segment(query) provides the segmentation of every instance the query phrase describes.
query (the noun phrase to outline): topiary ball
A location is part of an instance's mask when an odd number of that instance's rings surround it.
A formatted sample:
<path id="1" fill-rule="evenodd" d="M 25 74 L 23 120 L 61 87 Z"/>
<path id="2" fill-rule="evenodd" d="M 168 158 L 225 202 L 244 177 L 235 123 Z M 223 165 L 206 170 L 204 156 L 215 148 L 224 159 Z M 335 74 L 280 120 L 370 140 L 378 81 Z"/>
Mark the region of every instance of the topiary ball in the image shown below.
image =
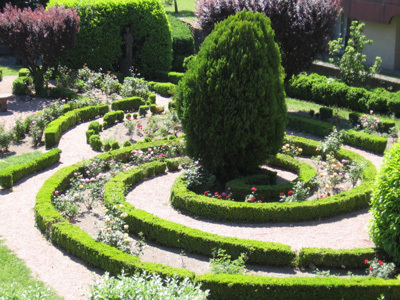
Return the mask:
<path id="1" fill-rule="evenodd" d="M 377 247 L 383 249 L 395 263 L 400 264 L 400 171 L 400 144 L 396 143 L 385 156 L 372 194 L 371 203 L 371 212 L 373 216 L 370 226 L 370 236 Z"/>
<path id="2" fill-rule="evenodd" d="M 186 137 L 188 154 L 195 159 L 200 159 L 202 166 L 223 182 L 241 175 L 246 175 L 252 172 L 269 157 L 274 156 L 279 150 L 283 141 L 287 112 L 283 82 L 284 76 L 279 49 L 274 40 L 274 33 L 270 25 L 270 21 L 264 14 L 243 11 L 217 24 L 214 30 L 205 40 L 197 56 L 190 61 L 186 74 L 179 83 L 176 98 L 176 106 Z"/>

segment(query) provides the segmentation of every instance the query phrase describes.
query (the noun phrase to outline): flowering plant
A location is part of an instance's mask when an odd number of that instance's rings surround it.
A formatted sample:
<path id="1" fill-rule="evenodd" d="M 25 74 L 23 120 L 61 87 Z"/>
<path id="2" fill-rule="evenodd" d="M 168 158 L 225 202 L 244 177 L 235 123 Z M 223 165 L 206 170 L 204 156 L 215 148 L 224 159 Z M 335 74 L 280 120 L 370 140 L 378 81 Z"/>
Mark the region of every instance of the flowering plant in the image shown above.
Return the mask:
<path id="1" fill-rule="evenodd" d="M 344 135 L 344 130 L 338 131 L 335 127 L 332 132 L 326 137 L 325 138 L 323 142 L 318 145 L 317 151 L 321 151 L 324 153 L 336 153 L 340 148 L 343 143 Z"/>
<path id="2" fill-rule="evenodd" d="M 264 201 L 260 200 L 256 200 L 257 195 L 256 191 L 257 193 L 257 189 L 256 187 L 252 187 L 251 189 L 251 193 L 245 196 L 245 202 L 252 203 L 256 203 L 254 202 L 261 203 Z"/>
<path id="3" fill-rule="evenodd" d="M 289 190 L 287 195 L 284 194 L 286 193 L 280 193 L 280 202 L 294 202 L 303 201 L 307 199 L 310 193 L 310 189 L 309 187 L 305 187 L 305 183 L 300 181 L 299 181 L 295 183 L 292 190 Z"/>
<path id="4" fill-rule="evenodd" d="M 204 194 L 204 195 L 208 197 L 213 198 L 224 200 L 234 200 L 231 198 L 232 196 L 231 188 L 229 187 L 227 188 L 228 192 L 221 192 L 223 193 L 215 192 L 213 193 L 209 191 L 205 191 Z"/>
<path id="5" fill-rule="evenodd" d="M 374 277 L 388 279 L 395 269 L 395 264 L 393 263 L 386 263 L 381 260 L 379 260 L 376 258 L 372 259 L 374 260 L 367 260 L 367 259 L 363 262 L 368 265 L 369 265 L 369 268 L 365 271 L 367 272 L 369 276 Z"/>
<path id="6" fill-rule="evenodd" d="M 358 129 L 369 134 L 376 133 L 378 130 L 380 126 L 380 122 L 379 118 L 378 118 L 373 115 L 373 111 L 371 109 L 370 114 L 360 116 L 359 120 L 359 124 L 357 125 L 357 129 Z"/>
<path id="7" fill-rule="evenodd" d="M 281 149 L 281 153 L 295 157 L 301 154 L 303 150 L 297 146 L 294 145 L 292 136 L 290 135 L 285 135 L 284 140 L 284 144 Z"/>

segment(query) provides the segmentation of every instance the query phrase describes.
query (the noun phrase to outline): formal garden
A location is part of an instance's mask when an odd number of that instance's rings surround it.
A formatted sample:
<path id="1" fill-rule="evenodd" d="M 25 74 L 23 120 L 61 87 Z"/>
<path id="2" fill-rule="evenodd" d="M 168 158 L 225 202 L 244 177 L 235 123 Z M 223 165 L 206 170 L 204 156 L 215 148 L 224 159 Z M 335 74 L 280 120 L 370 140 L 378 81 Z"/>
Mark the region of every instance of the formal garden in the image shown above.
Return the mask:
<path id="1" fill-rule="evenodd" d="M 340 9 L 334 1 L 254 1 L 200 0 L 196 1 L 120 0 L 52 0 L 35 2 L 39 7 L 19 9 L 7 4 L 0 15 L 0 40 L 19 57 L 21 66 L 0 66 L 0 93 L 8 93 L 7 111 L 0 113 L 0 299 L 400 299 L 399 265 L 400 261 L 398 194 L 400 93 L 383 87 L 371 88 L 365 81 L 379 70 L 380 59 L 369 69 L 362 64 L 364 58 L 348 46 L 370 43 L 362 37 L 363 24 L 352 22 L 352 35 L 341 56 L 342 40 L 326 43 Z M 328 48 L 340 71 L 337 79 L 306 72 L 314 60 Z M 201 46 L 195 29 L 189 27 L 195 21 L 201 29 Z"/>

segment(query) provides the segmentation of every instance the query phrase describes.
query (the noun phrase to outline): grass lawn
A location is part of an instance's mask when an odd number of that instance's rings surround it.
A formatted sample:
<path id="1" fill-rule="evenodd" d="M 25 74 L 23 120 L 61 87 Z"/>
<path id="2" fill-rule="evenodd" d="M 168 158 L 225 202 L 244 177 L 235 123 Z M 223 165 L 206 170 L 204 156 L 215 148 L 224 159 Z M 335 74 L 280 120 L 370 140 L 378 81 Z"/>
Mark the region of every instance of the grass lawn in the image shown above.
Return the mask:
<path id="1" fill-rule="evenodd" d="M 170 14 L 176 17 L 180 17 L 188 19 L 192 19 L 191 20 L 195 18 L 194 14 L 195 6 L 195 0 L 176 0 L 177 2 L 178 9 L 178 13 L 175 13 L 175 9 L 173 0 L 171 5 L 165 6 L 165 11 L 166 9 L 167 14 Z"/>
<path id="2" fill-rule="evenodd" d="M 18 72 L 21 68 L 21 66 L 14 67 L 6 66 L 1 66 L 0 64 L 0 67 L 3 71 L 3 76 L 18 76 Z"/>
<path id="3" fill-rule="evenodd" d="M 42 152 L 38 151 L 33 151 L 35 152 L 25 153 L 23 154 L 10 156 L 3 159 L 0 159 L 0 171 L 8 167 L 28 162 L 42 155 Z"/>
<path id="4" fill-rule="evenodd" d="M 44 299 L 62 299 L 53 291 L 46 288 L 43 283 L 33 278 L 30 271 L 21 259 L 20 259 L 5 246 L 0 239 L 0 298 L 3 299 Z"/>

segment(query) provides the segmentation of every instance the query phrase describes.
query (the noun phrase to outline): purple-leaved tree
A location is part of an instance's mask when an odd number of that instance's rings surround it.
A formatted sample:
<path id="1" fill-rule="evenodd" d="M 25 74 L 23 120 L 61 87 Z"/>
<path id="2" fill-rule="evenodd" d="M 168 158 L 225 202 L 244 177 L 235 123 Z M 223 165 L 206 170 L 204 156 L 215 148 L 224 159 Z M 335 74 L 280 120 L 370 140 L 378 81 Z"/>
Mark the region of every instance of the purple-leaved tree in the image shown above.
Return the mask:
<path id="1" fill-rule="evenodd" d="M 74 46 L 76 37 L 79 31 L 79 18 L 75 10 L 58 6 L 52 7 L 47 10 L 40 6 L 34 10 L 30 8 L 20 9 L 7 4 L 0 16 L 0 42 L 8 46 L 14 54 L 20 58 L 23 66 L 28 68 L 33 79 L 36 95 L 45 95 L 44 80 L 44 75 L 47 70 L 57 64 L 57 58 L 63 54 L 66 50 L 70 49 Z"/>
<path id="2" fill-rule="evenodd" d="M 286 73 L 286 80 L 310 67 L 311 63 L 319 54 L 326 52 L 330 34 L 335 25 L 337 16 L 340 10 L 339 4 L 337 0 L 197 0 L 195 14 L 201 27 L 207 34 L 211 32 L 216 23 L 244 9 L 263 13 L 271 19 L 271 26 L 275 32 L 275 40 L 280 48 L 282 60 L 282 64 Z"/>

